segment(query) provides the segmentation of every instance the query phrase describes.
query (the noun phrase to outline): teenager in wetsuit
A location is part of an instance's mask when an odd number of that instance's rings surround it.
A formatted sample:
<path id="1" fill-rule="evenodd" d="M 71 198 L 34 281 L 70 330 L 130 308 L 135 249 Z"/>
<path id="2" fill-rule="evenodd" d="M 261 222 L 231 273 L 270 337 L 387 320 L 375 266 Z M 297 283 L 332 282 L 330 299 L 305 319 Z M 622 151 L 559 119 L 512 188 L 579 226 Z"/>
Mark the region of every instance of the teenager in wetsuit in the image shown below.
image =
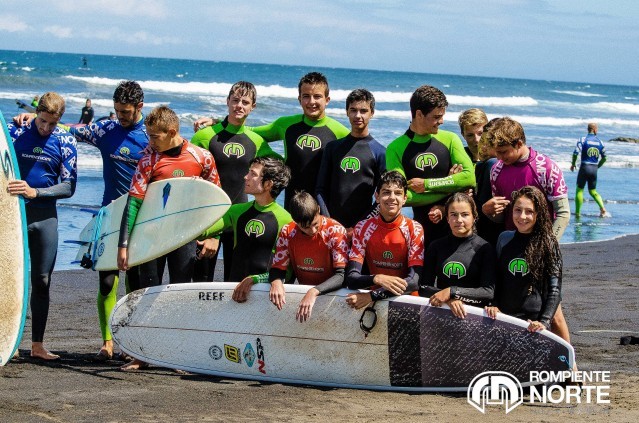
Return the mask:
<path id="1" fill-rule="evenodd" d="M 253 201 L 232 205 L 222 218 L 202 234 L 199 238 L 202 242 L 202 256 L 207 257 L 216 254 L 218 245 L 213 237 L 230 228 L 234 234 L 233 262 L 228 281 L 240 281 L 234 291 L 232 298 L 238 302 L 245 302 L 253 283 L 268 283 L 268 267 L 275 249 L 276 241 L 282 227 L 292 221 L 290 214 L 281 206 L 274 201 L 290 181 L 290 171 L 282 160 L 267 156 L 254 158 L 250 163 L 249 170 L 245 177 L 245 193 L 255 196 Z"/>
<path id="2" fill-rule="evenodd" d="M 351 125 L 351 133 L 344 138 L 328 143 L 323 154 L 316 187 L 317 197 L 322 215 L 331 217 L 346 227 L 350 235 L 354 226 L 369 215 L 375 207 L 373 195 L 380 177 L 386 170 L 385 148 L 369 134 L 369 123 L 374 114 L 375 100 L 371 92 L 364 89 L 358 89 L 351 92 L 346 98 L 346 112 Z"/>
<path id="3" fill-rule="evenodd" d="M 598 127 L 596 123 L 588 123 L 588 135 L 580 138 L 572 155 L 572 162 L 570 170 L 574 172 L 577 159 L 580 155 L 581 163 L 577 178 L 577 188 L 575 198 L 575 215 L 579 217 L 581 208 L 583 204 L 583 192 L 587 182 L 590 195 L 600 208 L 600 217 L 605 217 L 607 213 L 603 203 L 603 200 L 596 190 L 597 178 L 597 170 L 606 162 L 606 155 L 604 146 L 602 142 L 597 136 Z"/>
<path id="4" fill-rule="evenodd" d="M 516 230 L 501 233 L 497 245 L 498 267 L 498 278 L 493 305 L 485 308 L 489 317 L 495 318 L 499 311 L 529 321 L 528 330 L 532 332 L 550 329 L 551 321 L 561 301 L 562 258 L 558 242 L 552 231 L 552 221 L 549 214 L 544 193 L 535 187 L 526 186 L 513 193 L 513 220 Z"/>
<path id="5" fill-rule="evenodd" d="M 408 179 L 408 192 L 406 204 L 413 207 L 414 219 L 424 226 L 426 244 L 447 234 L 450 230 L 443 220 L 443 205 L 450 194 L 473 187 L 475 183 L 472 161 L 465 152 L 460 139 L 456 134 L 439 129 L 448 104 L 445 94 L 435 87 L 424 85 L 414 92 L 410 101 L 412 120 L 409 128 L 404 135 L 391 142 L 386 151 L 386 166 L 388 170 L 397 170 Z M 449 174 L 454 167 L 460 168 L 458 173 Z"/>
<path id="6" fill-rule="evenodd" d="M 87 125 L 92 123 L 93 122 L 94 114 L 94 110 L 92 107 L 91 99 L 86 99 L 85 107 L 83 107 L 81 111 L 81 115 L 78 123 L 81 123 Z"/>
<path id="7" fill-rule="evenodd" d="M 232 204 L 248 202 L 248 197 L 244 190 L 244 177 L 248 170 L 250 161 L 256 157 L 270 156 L 281 158 L 278 154 L 274 152 L 263 138 L 247 128 L 244 124 L 250 113 L 256 106 L 256 90 L 252 83 L 240 80 L 231 87 L 227 99 L 228 115 L 220 123 L 198 130 L 191 139 L 191 143 L 209 150 L 214 157 L 223 189 L 231 200 Z M 194 274 L 194 281 L 213 281 L 217 255 L 211 259 L 201 258 L 196 262 Z M 224 253 L 224 280 L 228 280 L 232 265 L 233 245 L 233 231 L 229 230 L 222 233 L 220 239 Z"/>
<path id="8" fill-rule="evenodd" d="M 464 149 L 474 164 L 480 160 L 479 149 L 479 141 L 484 131 L 484 127 L 488 122 L 486 115 L 481 109 L 475 108 L 467 109 L 459 115 L 458 121 L 462 137 L 466 141 L 467 145 Z"/>
<path id="9" fill-rule="evenodd" d="M 402 215 L 401 211 L 406 201 L 407 183 L 403 175 L 396 171 L 390 171 L 383 174 L 376 189 L 375 198 L 379 205 L 379 215 L 360 221 L 354 229 L 350 254 L 346 272 L 346 282 L 349 289 L 372 289 L 368 292 L 351 294 L 346 299 L 347 304 L 354 308 L 359 309 L 374 301 L 417 291 L 424 257 L 424 233 L 421 225 L 416 221 Z M 365 265 L 369 271 L 363 270 Z"/>
<path id="10" fill-rule="evenodd" d="M 437 307 L 446 303 L 456 317 L 463 318 L 467 315 L 463 304 L 484 307 L 493 298 L 495 282 L 495 254 L 492 246 L 476 234 L 475 223 L 478 215 L 476 206 L 471 196 L 465 193 L 455 193 L 447 201 L 445 207 L 445 216 L 452 233 L 431 243 L 425 253 L 419 292 L 420 296 L 429 297 L 431 305 Z"/>
<path id="11" fill-rule="evenodd" d="M 344 273 L 348 258 L 349 245 L 345 228 L 336 220 L 320 215 L 320 207 L 310 194 L 303 191 L 295 194 L 288 205 L 293 221 L 282 228 L 278 237 L 276 248 L 269 274 L 269 281 L 271 285 L 270 300 L 281 310 L 285 302 L 285 294 L 283 284 L 286 280 L 287 272 L 291 268 L 299 284 L 312 285 L 299 304 L 295 318 L 301 323 L 309 319 L 317 296 L 334 291 L 342 287 L 344 279 Z"/>
<path id="12" fill-rule="evenodd" d="M 57 125 L 65 110 L 65 102 L 59 94 L 47 91 L 40 99 L 36 109 L 36 117 L 31 123 L 18 127 L 13 124 L 8 125 L 10 135 L 14 142 L 14 147 L 22 180 L 8 181 L 8 192 L 13 195 L 21 195 L 25 200 L 29 250 L 30 258 L 32 337 L 31 357 L 47 360 L 59 359 L 59 356 L 48 351 L 43 345 L 43 341 L 49 310 L 49 292 L 51 276 L 55 263 L 58 245 L 58 225 L 56 203 L 57 199 L 71 197 L 75 190 L 77 179 L 77 155 L 76 142 L 72 135 Z"/>

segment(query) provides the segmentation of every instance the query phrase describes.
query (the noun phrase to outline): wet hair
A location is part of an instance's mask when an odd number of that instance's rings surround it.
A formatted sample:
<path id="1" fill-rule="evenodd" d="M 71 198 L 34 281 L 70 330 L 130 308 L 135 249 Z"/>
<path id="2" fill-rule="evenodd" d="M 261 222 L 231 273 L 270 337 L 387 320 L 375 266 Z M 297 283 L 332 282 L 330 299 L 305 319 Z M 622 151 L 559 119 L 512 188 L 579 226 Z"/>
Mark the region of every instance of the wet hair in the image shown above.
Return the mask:
<path id="1" fill-rule="evenodd" d="M 402 188 L 405 196 L 407 189 L 407 181 L 405 177 L 401 173 L 397 171 L 388 171 L 383 173 L 380 178 L 376 187 L 376 192 L 378 195 L 381 190 L 383 185 L 387 184 L 388 185 L 394 185 Z"/>
<path id="2" fill-rule="evenodd" d="M 315 218 L 320 213 L 320 209 L 319 205 L 312 195 L 305 191 L 297 191 L 289 202 L 288 210 L 296 224 L 305 228 L 310 226 Z"/>
<path id="3" fill-rule="evenodd" d="M 301 89 L 303 84 L 316 85 L 322 85 L 326 88 L 324 93 L 327 98 L 329 95 L 329 87 L 327 78 L 322 73 L 316 72 L 310 72 L 303 76 L 300 80 L 298 86 L 298 94 L 301 95 Z"/>
<path id="4" fill-rule="evenodd" d="M 544 292 L 545 281 L 548 276 L 557 275 L 561 277 L 562 265 L 562 258 L 558 242 L 553 232 L 551 219 L 546 198 L 542 191 L 533 186 L 525 186 L 520 189 L 512 193 L 512 203 L 514 207 L 517 200 L 524 197 L 530 200 L 533 204 L 534 210 L 536 214 L 536 220 L 532 230 L 531 237 L 524 254 L 526 262 L 528 263 L 533 282 L 540 292 Z"/>
<path id="5" fill-rule="evenodd" d="M 39 102 L 36 108 L 36 113 L 44 112 L 53 115 L 59 119 L 64 114 L 65 110 L 65 101 L 58 93 L 54 92 L 47 92 L 40 97 Z"/>
<path id="6" fill-rule="evenodd" d="M 268 156 L 258 157 L 251 160 L 249 164 L 249 167 L 254 164 L 258 164 L 262 165 L 262 184 L 270 180 L 273 183 L 270 191 L 271 196 L 275 199 L 280 194 L 283 189 L 287 187 L 291 177 L 291 173 L 290 169 L 282 160 Z"/>
<path id="7" fill-rule="evenodd" d="M 179 119 L 176 113 L 166 105 L 161 105 L 156 107 L 145 117 L 144 122 L 146 127 L 156 129 L 167 133 L 169 129 L 173 129 L 179 132 Z"/>
<path id="8" fill-rule="evenodd" d="M 143 91 L 139 84 L 134 81 L 129 80 L 127 81 L 121 81 L 116 88 L 113 95 L 113 99 L 114 103 L 127 104 L 131 104 L 135 106 L 144 101 L 144 96 Z"/>
<path id="9" fill-rule="evenodd" d="M 240 97 L 247 96 L 251 98 L 253 106 L 254 104 L 255 106 L 257 98 L 256 89 L 254 85 L 250 82 L 244 81 L 238 81 L 231 87 L 228 95 L 227 99 L 230 99 L 232 95 L 236 95 Z"/>
<path id="10" fill-rule="evenodd" d="M 443 107 L 441 108 L 446 108 L 448 104 L 446 97 L 442 91 L 435 87 L 427 85 L 423 85 L 415 90 L 410 100 L 411 117 L 415 118 L 417 110 L 421 110 L 424 115 L 426 115 L 436 108 Z"/>
<path id="11" fill-rule="evenodd" d="M 476 204 L 472 196 L 464 192 L 456 192 L 448 198 L 445 204 L 444 215 L 447 220 L 449 209 L 451 204 L 456 202 L 469 204 L 474 221 L 477 221 L 478 215 Z M 476 232 L 476 227 L 474 224 L 473 231 Z"/>
<path id="12" fill-rule="evenodd" d="M 346 110 L 347 112 L 351 104 L 357 102 L 364 101 L 368 103 L 372 113 L 375 109 L 375 99 L 372 93 L 365 89 L 360 88 L 354 90 L 347 96 L 346 101 Z"/>
<path id="13" fill-rule="evenodd" d="M 596 134 L 598 129 L 597 123 L 591 122 L 589 123 L 588 124 L 587 129 L 589 133 L 593 133 Z"/>
<path id="14" fill-rule="evenodd" d="M 459 115 L 458 121 L 462 134 L 464 134 L 465 129 L 471 126 L 480 125 L 485 126 L 488 122 L 487 117 L 483 110 L 476 108 L 473 108 L 466 110 Z"/>
<path id="15" fill-rule="evenodd" d="M 487 132 L 487 139 L 491 147 L 496 148 L 498 147 L 509 146 L 515 147 L 519 141 L 526 145 L 526 140 L 524 131 L 522 125 L 509 117 L 504 117 L 497 120 Z"/>

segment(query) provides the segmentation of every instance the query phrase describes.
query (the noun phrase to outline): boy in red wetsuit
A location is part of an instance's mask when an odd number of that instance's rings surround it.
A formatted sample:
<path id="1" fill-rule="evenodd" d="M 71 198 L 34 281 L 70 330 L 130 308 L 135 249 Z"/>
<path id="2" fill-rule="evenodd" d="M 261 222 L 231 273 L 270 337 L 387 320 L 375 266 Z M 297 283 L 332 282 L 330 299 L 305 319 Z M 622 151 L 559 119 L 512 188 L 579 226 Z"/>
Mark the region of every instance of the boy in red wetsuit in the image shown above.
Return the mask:
<path id="1" fill-rule="evenodd" d="M 403 216 L 401 212 L 406 200 L 407 183 L 405 177 L 397 171 L 390 171 L 383 174 L 376 188 L 375 198 L 380 207 L 379 215 L 361 221 L 355 226 L 346 274 L 347 287 L 351 289 L 371 289 L 371 292 L 350 294 L 346 301 L 351 307 L 359 309 L 374 301 L 417 291 L 424 257 L 424 233 L 421 224 L 414 220 Z M 365 262 L 368 268 L 368 274 L 361 273 Z"/>
<path id="2" fill-rule="evenodd" d="M 280 310 L 285 302 L 285 293 L 283 285 L 288 268 L 291 267 L 299 283 L 305 285 L 312 285 L 300 303 L 296 317 L 301 323 L 309 319 L 317 296 L 342 288 L 344 277 L 344 270 L 347 264 L 349 247 L 345 228 L 334 219 L 320 215 L 320 207 L 311 194 L 303 191 L 295 194 L 289 204 L 289 210 L 294 221 L 284 226 L 280 232 L 277 242 L 276 249 L 268 279 L 271 284 L 270 299 Z"/>

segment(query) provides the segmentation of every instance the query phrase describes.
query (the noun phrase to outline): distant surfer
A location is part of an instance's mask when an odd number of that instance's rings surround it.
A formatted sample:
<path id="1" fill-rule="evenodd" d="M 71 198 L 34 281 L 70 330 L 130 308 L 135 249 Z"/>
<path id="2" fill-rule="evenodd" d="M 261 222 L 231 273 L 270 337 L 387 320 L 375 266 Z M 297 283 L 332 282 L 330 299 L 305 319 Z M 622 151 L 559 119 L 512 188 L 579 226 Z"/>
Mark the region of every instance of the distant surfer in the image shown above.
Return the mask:
<path id="1" fill-rule="evenodd" d="M 87 98 L 84 106 L 81 111 L 81 115 L 78 123 L 84 124 L 87 125 L 92 123 L 93 122 L 94 114 L 94 109 L 92 108 L 92 104 L 91 99 Z"/>
<path id="2" fill-rule="evenodd" d="M 31 105 L 33 108 L 37 108 L 40 99 L 38 95 L 35 95 L 32 100 L 31 103 Z"/>
<path id="3" fill-rule="evenodd" d="M 87 67 L 88 69 L 88 63 L 87 58 L 83 56 L 82 59 L 82 67 L 86 69 Z"/>
<path id="4" fill-rule="evenodd" d="M 264 139 L 246 127 L 245 122 L 251 112 L 255 108 L 257 100 L 256 89 L 252 83 L 245 81 L 237 81 L 230 89 L 226 100 L 228 113 L 224 120 L 216 124 L 201 129 L 195 133 L 191 140 L 192 144 L 209 150 L 215 159 L 223 189 L 234 204 L 248 202 L 248 197 L 244 190 L 244 178 L 249 168 L 249 162 L 256 157 L 270 156 L 280 158 L 279 154 L 275 153 Z M 214 281 L 217 253 L 212 259 L 202 258 L 195 263 L 194 281 Z M 234 239 L 233 231 L 229 229 L 221 234 L 220 241 L 223 247 L 224 259 L 224 280 L 228 280 L 232 264 Z"/>
<path id="5" fill-rule="evenodd" d="M 434 241 L 429 246 L 424 256 L 423 272 L 420 281 L 419 295 L 430 298 L 430 305 L 438 307 L 447 304 L 454 315 L 464 319 L 466 315 L 464 304 L 480 307 L 486 306 L 493 299 L 496 276 L 495 271 L 495 254 L 493 246 L 477 235 L 475 229 L 475 224 L 478 214 L 476 206 L 471 196 L 466 193 L 455 193 L 445 203 L 445 217 L 451 229 L 451 234 Z"/>
<path id="6" fill-rule="evenodd" d="M 279 159 L 266 156 L 252 159 L 247 173 L 244 178 L 244 193 L 254 196 L 254 200 L 245 203 L 233 204 L 221 219 L 205 231 L 200 238 L 201 253 L 202 257 L 211 257 L 216 254 L 219 243 L 214 237 L 229 229 L 233 229 L 234 239 L 232 266 L 228 281 L 240 281 L 234 291 L 232 298 L 238 302 L 245 302 L 253 284 L 268 282 L 269 265 L 276 246 L 277 237 L 283 226 L 292 221 L 291 215 L 274 200 L 288 184 L 291 176 L 290 169 Z"/>
<path id="7" fill-rule="evenodd" d="M 572 158 L 571 171 L 575 171 L 577 158 L 580 156 L 581 162 L 577 178 L 577 186 L 575 198 L 575 215 L 579 218 L 583 200 L 583 192 L 587 182 L 589 193 L 600 208 L 600 217 L 605 217 L 607 212 L 604 206 L 603 200 L 596 190 L 598 169 L 606 162 L 606 157 L 605 148 L 602 142 L 597 135 L 598 127 L 596 123 L 589 123 L 587 129 L 589 134 L 580 138 L 573 153 Z"/>
<path id="8" fill-rule="evenodd" d="M 380 207 L 379 215 L 360 221 L 354 229 L 350 254 L 346 272 L 346 283 L 349 289 L 370 289 L 370 292 L 349 294 L 346 301 L 349 306 L 359 309 L 374 301 L 417 291 L 424 258 L 424 233 L 420 223 L 401 214 L 406 201 L 407 183 L 403 175 L 396 171 L 390 171 L 383 174 L 376 188 L 375 198 Z"/>
<path id="9" fill-rule="evenodd" d="M 283 227 L 278 236 L 276 248 L 269 274 L 269 281 L 271 285 L 270 299 L 280 311 L 285 303 L 285 292 L 283 284 L 287 279 L 287 273 L 291 268 L 299 284 L 312 285 L 299 303 L 296 318 L 300 323 L 310 319 L 315 301 L 318 296 L 342 288 L 348 256 L 349 246 L 346 229 L 336 220 L 320 215 L 320 208 L 317 202 L 309 193 L 303 191 L 295 194 L 289 203 L 289 210 L 294 221 Z"/>
<path id="10" fill-rule="evenodd" d="M 43 343 L 49 308 L 49 289 L 58 247 L 58 222 L 56 204 L 57 199 L 70 197 L 74 194 L 77 180 L 77 156 L 76 141 L 71 134 L 57 126 L 65 110 L 65 101 L 58 93 L 47 92 L 41 98 L 36 109 L 36 116 L 32 123 L 17 126 L 13 123 L 8 125 L 9 132 L 13 140 L 21 176 L 24 180 L 9 181 L 8 190 L 11 195 L 21 195 L 26 201 L 26 209 L 29 251 L 30 255 L 32 335 L 31 357 L 47 360 L 60 359 L 59 355 L 53 354 L 45 348 Z"/>

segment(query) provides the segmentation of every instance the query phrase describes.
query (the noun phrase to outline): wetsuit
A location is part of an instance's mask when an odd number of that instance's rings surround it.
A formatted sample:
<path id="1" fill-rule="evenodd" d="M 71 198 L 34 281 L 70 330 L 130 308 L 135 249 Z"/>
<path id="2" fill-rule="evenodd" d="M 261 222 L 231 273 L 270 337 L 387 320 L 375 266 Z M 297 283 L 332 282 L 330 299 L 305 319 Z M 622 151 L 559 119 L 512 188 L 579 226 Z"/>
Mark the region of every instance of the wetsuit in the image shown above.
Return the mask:
<path id="1" fill-rule="evenodd" d="M 263 138 L 247 128 L 243 125 L 239 126 L 229 124 L 228 117 L 215 125 L 197 131 L 191 139 L 191 143 L 210 151 L 215 160 L 222 188 L 231 199 L 232 205 L 248 201 L 248 197 L 244 192 L 244 177 L 248 171 L 250 161 L 256 157 L 270 156 L 280 158 L 278 154 L 273 151 Z M 217 253 L 214 258 L 196 260 L 194 276 L 194 281 L 213 281 L 217 257 Z M 224 253 L 224 280 L 228 279 L 232 262 L 233 240 L 233 231 L 224 231 L 220 238 Z"/>
<path id="2" fill-rule="evenodd" d="M 441 290 L 450 287 L 450 298 L 460 300 L 465 304 L 482 307 L 493 299 L 495 282 L 495 255 L 494 248 L 476 234 L 461 238 L 452 234 L 434 241 L 426 250 L 419 292 L 421 296 L 430 297 Z"/>
<path id="3" fill-rule="evenodd" d="M 347 137 L 330 143 L 325 147 L 319 172 L 316 189 L 318 202 L 320 206 L 321 214 L 332 217 L 347 228 L 352 228 L 361 220 L 367 217 L 374 207 L 373 195 L 381 175 L 386 169 L 385 148 L 370 135 L 362 138 L 355 138 L 350 133 Z"/>
<path id="4" fill-rule="evenodd" d="M 56 203 L 57 198 L 70 198 L 75 191 L 77 179 L 77 154 L 76 141 L 73 136 L 58 126 L 47 138 L 40 135 L 34 121 L 29 126 L 17 127 L 12 124 L 7 125 L 13 141 L 21 177 L 31 187 L 36 189 L 36 198 L 29 200 L 25 199 L 28 239 L 31 267 L 30 272 L 31 284 L 32 342 L 42 342 L 48 317 L 50 281 L 56 258 L 58 243 L 58 225 Z"/>
<path id="5" fill-rule="evenodd" d="M 439 130 L 437 134 L 420 136 L 409 129 L 402 136 L 391 142 L 386 151 L 386 165 L 388 171 L 395 170 L 403 174 L 407 180 L 414 178 L 420 178 L 425 179 L 425 193 L 407 192 L 407 205 L 413 207 L 414 218 L 424 227 L 426 245 L 451 231 L 444 218 L 439 224 L 433 224 L 427 216 L 431 208 L 435 204 L 443 205 L 450 194 L 475 186 L 475 179 L 472 162 L 464 150 L 462 142 L 457 135 L 449 131 Z M 462 172 L 449 176 L 450 168 L 456 164 L 461 164 L 463 168 Z"/>
<path id="6" fill-rule="evenodd" d="M 494 247 L 499 235 L 503 230 L 504 226 L 503 222 L 495 222 L 489 219 L 481 210 L 483 204 L 492 198 L 492 192 L 490 178 L 491 170 L 493 166 L 498 160 L 494 157 L 486 160 L 477 162 L 475 166 L 476 188 L 473 193 L 476 206 L 479 212 L 476 224 L 478 235 Z"/>
<path id="7" fill-rule="evenodd" d="M 548 276 L 546 280 L 536 283 L 532 279 L 529 269 L 529 264 L 525 259 L 525 250 L 530 240 L 530 236 L 516 231 L 506 231 L 500 235 L 497 245 L 498 264 L 497 269 L 498 278 L 496 286 L 494 303 L 502 312 L 525 320 L 528 319 L 541 322 L 548 328 L 561 300 L 561 272 Z M 541 290 L 538 286 L 542 286 Z"/>
<path id="8" fill-rule="evenodd" d="M 581 155 L 581 163 L 577 178 L 577 190 L 575 198 L 576 214 L 580 214 L 580 210 L 583 203 L 583 191 L 587 182 L 589 193 L 601 210 L 604 210 L 603 200 L 596 190 L 597 178 L 597 170 L 606 162 L 606 157 L 605 148 L 601 140 L 594 133 L 589 133 L 587 136 L 580 138 L 573 153 L 572 160 L 573 169 L 577 159 Z"/>
<path id="9" fill-rule="evenodd" d="M 144 155 L 138 164 L 131 186 L 121 225 L 119 247 L 126 247 L 128 243 L 128 237 L 134 225 L 137 214 L 143 202 L 149 183 L 177 177 L 199 177 L 220 186 L 220 182 L 214 159 L 209 151 L 191 144 L 186 140 L 182 140 L 182 144 L 162 152 L 154 152 Z M 194 240 L 183 246 L 154 260 L 140 265 L 140 284 L 144 287 L 160 285 L 166 264 L 168 261 L 170 283 L 179 283 L 190 282 L 192 278 L 196 247 Z"/>
<path id="10" fill-rule="evenodd" d="M 219 234 L 226 229 L 232 228 L 234 235 L 233 257 L 231 270 L 228 281 L 241 282 L 246 276 L 252 276 L 255 283 L 268 283 L 268 269 L 271 258 L 274 253 L 277 238 L 283 226 L 291 222 L 292 218 L 287 211 L 274 201 L 265 206 L 261 206 L 254 201 L 245 203 L 232 205 L 222 218 L 203 233 L 200 239 L 204 239 Z"/>
<path id="11" fill-rule="evenodd" d="M 82 108 L 80 119 L 78 123 L 89 124 L 90 124 L 93 119 L 94 115 L 94 109 L 91 107 L 86 107 L 86 106 Z"/>
<path id="12" fill-rule="evenodd" d="M 269 281 L 271 282 L 277 279 L 285 280 L 287 271 L 291 266 L 299 284 L 312 285 L 322 294 L 341 288 L 344 280 L 344 270 L 348 261 L 348 255 L 349 245 L 347 240 L 346 229 L 334 219 L 322 216 L 321 218 L 318 232 L 311 237 L 303 233 L 295 222 L 291 222 L 283 227 L 277 240 L 276 249 L 269 274 Z"/>
<path id="13" fill-rule="evenodd" d="M 354 229 L 350 254 L 346 272 L 346 281 L 349 289 L 372 289 L 371 294 L 373 300 L 388 298 L 394 295 L 384 289 L 374 285 L 374 275 L 381 274 L 404 278 L 408 284 L 405 293 L 417 292 L 424 255 L 424 233 L 421 225 L 416 221 L 400 214 L 393 222 L 385 222 L 380 214 L 359 222 Z M 369 272 L 362 270 L 365 264 Z"/>
<path id="14" fill-rule="evenodd" d="M 291 197 L 298 191 L 304 190 L 315 197 L 315 191 L 323 150 L 330 142 L 348 135 L 350 131 L 339 122 L 326 116 L 316 121 L 311 120 L 302 114 L 292 116 L 282 117 L 267 125 L 252 128 L 253 131 L 269 142 L 284 140 L 285 161 L 291 170 L 291 177 L 290 182 L 285 191 L 285 208 L 287 207 Z"/>
<path id="15" fill-rule="evenodd" d="M 102 208 L 121 196 L 127 194 L 138 162 L 143 155 L 143 151 L 148 145 L 148 138 L 142 115 L 139 121 L 132 126 L 127 128 L 120 125 L 118 121 L 108 120 L 99 121 L 83 127 L 72 127 L 68 130 L 75 136 L 76 140 L 96 147 L 100 152 L 102 158 L 104 187 Z M 99 271 L 99 290 L 97 296 L 97 305 L 100 327 L 103 340 L 112 340 L 108 319 L 117 301 L 117 293 L 119 282 L 119 270 Z M 129 269 L 126 273 L 125 285 L 127 294 L 140 288 L 139 279 L 139 270 L 137 266 Z"/>
<path id="16" fill-rule="evenodd" d="M 567 188 L 562 172 L 555 162 L 546 156 L 529 147 L 530 153 L 528 158 L 510 165 L 505 165 L 502 161 L 498 161 L 491 169 L 491 187 L 493 196 L 502 196 L 510 200 L 513 192 L 527 185 L 535 186 L 543 192 L 547 198 L 550 215 L 555 221 L 557 217 L 552 202 L 558 200 L 567 200 Z M 512 217 L 512 201 L 505 211 L 505 229 L 510 230 L 515 229 Z M 552 226 L 558 241 L 566 227 Z"/>

